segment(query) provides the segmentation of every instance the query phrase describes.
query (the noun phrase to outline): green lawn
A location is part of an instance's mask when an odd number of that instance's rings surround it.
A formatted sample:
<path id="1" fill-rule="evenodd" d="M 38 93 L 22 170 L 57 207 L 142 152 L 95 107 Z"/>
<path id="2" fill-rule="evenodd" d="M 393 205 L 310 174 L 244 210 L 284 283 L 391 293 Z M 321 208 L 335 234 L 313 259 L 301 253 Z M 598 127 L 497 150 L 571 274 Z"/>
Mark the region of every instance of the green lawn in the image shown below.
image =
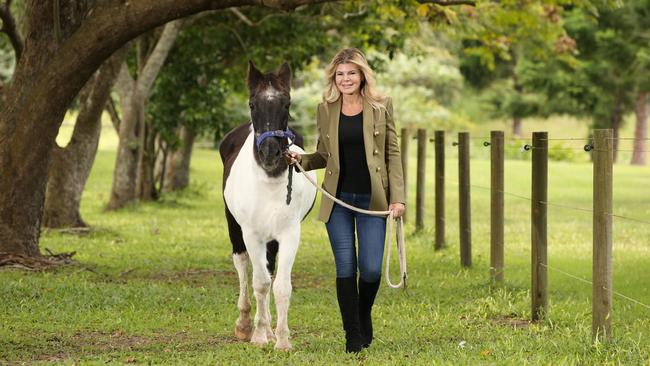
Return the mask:
<path id="1" fill-rule="evenodd" d="M 41 248 L 55 252 L 76 251 L 77 266 L 39 273 L 10 270 L 0 271 L 0 364 L 124 364 L 189 364 L 212 365 L 306 364 L 319 365 L 358 364 L 428 365 L 433 364 L 650 364 L 650 309 L 615 295 L 613 316 L 614 340 L 611 344 L 591 344 L 591 287 L 556 270 L 549 270 L 549 306 L 546 320 L 530 324 L 530 201 L 506 195 L 506 284 L 491 288 L 488 278 L 489 256 L 489 190 L 472 189 L 472 220 L 473 268 L 459 268 L 456 162 L 450 148 L 447 164 L 447 248 L 436 253 L 433 249 L 433 170 L 427 173 L 426 229 L 413 234 L 414 211 L 409 216 L 407 244 L 410 282 L 408 292 L 381 287 L 375 310 L 376 339 L 371 348 L 356 356 L 343 353 L 343 336 L 334 287 L 334 266 L 324 227 L 312 213 L 304 223 L 301 248 L 296 259 L 293 278 L 294 289 L 289 317 L 294 352 L 276 352 L 271 344 L 262 348 L 236 341 L 233 335 L 238 287 L 230 252 L 221 194 L 221 163 L 215 150 L 196 150 L 193 161 L 191 187 L 183 193 L 166 195 L 162 201 L 133 206 L 118 212 L 102 212 L 109 196 L 114 158 L 115 138 L 108 127 L 83 199 L 82 215 L 94 228 L 85 237 L 51 231 L 42 234 Z M 618 219 L 614 223 L 614 290 L 650 305 L 650 224 Z M 548 208 L 549 266 L 591 280 L 591 213 L 552 206 Z M 584 162 L 549 162 L 549 202 L 579 208 L 591 209 L 591 164 Z M 615 166 L 614 210 L 617 214 L 650 221 L 649 169 L 620 165 Z M 530 198 L 530 161 L 507 160 L 505 191 Z M 472 184 L 489 188 L 489 160 L 478 139 L 472 151 Z M 414 207 L 415 143 L 411 144 L 409 207 Z M 433 145 L 429 145 L 429 167 L 433 167 Z M 552 136 L 568 137 L 559 130 Z"/>

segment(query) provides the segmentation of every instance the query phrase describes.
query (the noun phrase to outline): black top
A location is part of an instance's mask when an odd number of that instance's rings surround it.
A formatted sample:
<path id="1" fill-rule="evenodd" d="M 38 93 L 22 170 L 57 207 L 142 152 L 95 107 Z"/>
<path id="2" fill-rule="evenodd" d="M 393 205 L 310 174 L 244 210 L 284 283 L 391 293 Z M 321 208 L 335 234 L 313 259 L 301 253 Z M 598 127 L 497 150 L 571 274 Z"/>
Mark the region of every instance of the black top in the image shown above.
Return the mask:
<path id="1" fill-rule="evenodd" d="M 341 113 L 339 123 L 339 148 L 341 168 L 341 174 L 338 188 L 340 192 L 355 193 L 363 193 L 368 194 L 371 190 L 370 177 L 366 159 L 363 135 L 363 112 L 353 116 L 348 116 Z"/>

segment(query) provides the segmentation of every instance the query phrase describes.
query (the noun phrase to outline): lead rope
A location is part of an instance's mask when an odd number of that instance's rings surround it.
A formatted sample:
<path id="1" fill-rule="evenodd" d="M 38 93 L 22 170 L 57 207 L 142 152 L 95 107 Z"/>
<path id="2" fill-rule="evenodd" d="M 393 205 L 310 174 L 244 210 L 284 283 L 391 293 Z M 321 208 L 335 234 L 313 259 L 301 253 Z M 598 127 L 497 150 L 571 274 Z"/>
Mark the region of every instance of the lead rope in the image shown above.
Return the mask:
<path id="1" fill-rule="evenodd" d="M 400 282 L 397 284 L 393 284 L 390 279 L 390 271 L 389 271 L 391 247 L 393 232 L 393 223 L 394 219 L 391 211 L 372 211 L 358 208 L 348 204 L 338 199 L 322 188 L 310 177 L 306 173 L 302 166 L 297 161 L 293 160 L 294 163 L 307 179 L 313 185 L 326 196 L 340 205 L 347 208 L 360 213 L 376 216 L 387 216 L 387 236 L 384 245 L 388 245 L 386 257 L 385 275 L 388 286 L 392 288 L 401 288 L 406 289 L 407 272 L 406 259 L 406 251 L 402 217 L 398 217 L 398 224 L 396 232 L 400 272 Z"/>

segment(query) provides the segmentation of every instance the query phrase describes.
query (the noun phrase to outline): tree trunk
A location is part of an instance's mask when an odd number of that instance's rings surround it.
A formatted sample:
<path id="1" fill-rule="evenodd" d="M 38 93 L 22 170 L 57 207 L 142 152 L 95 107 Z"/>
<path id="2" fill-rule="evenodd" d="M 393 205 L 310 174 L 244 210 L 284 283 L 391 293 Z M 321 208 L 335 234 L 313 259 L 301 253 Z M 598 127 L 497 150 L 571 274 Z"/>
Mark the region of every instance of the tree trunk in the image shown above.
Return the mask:
<path id="1" fill-rule="evenodd" d="M 78 83 L 65 102 L 61 99 L 72 80 L 52 71 L 62 41 L 79 26 L 86 11 L 81 5 L 75 8 L 73 1 L 62 1 L 58 20 L 54 18 L 54 0 L 32 0 L 27 3 L 25 14 L 28 18 L 28 32 L 25 38 L 25 47 L 16 65 L 11 82 L 4 89 L 4 102 L 0 108 L 0 256 L 9 255 L 37 258 L 41 256 L 38 245 L 50 155 L 55 143 L 56 136 L 68 105 L 91 74 L 86 75 L 83 82 Z M 52 27 L 52 20 L 57 20 L 57 27 Z"/>
<path id="2" fill-rule="evenodd" d="M 140 159 L 137 181 L 137 197 L 139 200 L 146 201 L 156 200 L 158 197 L 158 193 L 156 189 L 154 175 L 156 159 L 156 151 L 155 147 L 157 135 L 152 123 L 148 121 L 145 123 L 144 138 L 144 147 Z"/>
<path id="3" fill-rule="evenodd" d="M 522 121 L 521 117 L 517 116 L 513 116 L 513 127 L 512 131 L 514 136 L 521 137 L 522 135 Z"/>
<path id="4" fill-rule="evenodd" d="M 65 148 L 55 146 L 52 154 L 46 191 L 43 221 L 43 226 L 52 228 L 69 227 L 87 227 L 86 223 L 82 219 L 79 211 L 82 193 L 96 155 L 101 129 L 101 116 L 120 66 L 126 57 L 127 49 L 123 48 L 104 63 L 80 94 L 82 105 L 76 121 L 75 126 L 71 140 Z"/>
<path id="5" fill-rule="evenodd" d="M 189 179 L 191 156 L 196 133 L 183 125 L 179 130 L 181 145 L 178 149 L 171 151 L 167 159 L 164 180 L 164 184 L 165 190 L 170 191 L 185 189 L 189 184 Z"/>
<path id="6" fill-rule="evenodd" d="M 646 165 L 647 157 L 648 153 L 646 148 L 647 146 L 647 123 L 648 115 L 647 111 L 648 103 L 648 92 L 642 92 L 637 95 L 635 110 L 636 118 L 635 132 L 634 137 L 633 153 L 631 161 L 631 165 L 640 165 L 642 166 Z"/>
<path id="7" fill-rule="evenodd" d="M 615 163 L 617 159 L 618 150 L 619 142 L 618 140 L 620 127 L 622 122 L 623 114 L 622 102 L 620 96 L 618 96 L 615 102 L 614 110 L 612 111 L 611 122 L 611 127 L 613 131 L 613 162 Z"/>
<path id="8" fill-rule="evenodd" d="M 23 52 L 17 63 L 11 82 L 3 88 L 5 104 L 0 105 L 0 255 L 22 255 L 30 257 L 40 257 L 38 245 L 48 169 L 57 134 L 67 108 L 83 86 L 104 61 L 130 40 L 149 30 L 167 22 L 203 11 L 248 5 L 261 6 L 259 0 L 130 0 L 128 4 L 121 0 L 86 1 L 56 0 L 68 9 L 78 10 L 78 19 L 65 10 L 52 27 L 55 0 L 28 0 L 25 13 L 28 23 Z M 325 2 L 329 0 L 287 0 L 266 2 L 264 6 L 286 9 L 291 9 L 304 4 Z M 91 11 L 82 5 L 93 4 Z"/>
<path id="9" fill-rule="evenodd" d="M 111 210 L 118 209 L 140 197 L 146 192 L 142 190 L 145 178 L 142 174 L 142 164 L 144 157 L 144 150 L 146 140 L 145 113 L 145 106 L 148 95 L 158 74 L 182 27 L 182 21 L 178 20 L 168 23 L 165 27 L 161 36 L 143 68 L 136 82 L 129 76 L 127 66 L 123 65 L 117 85 L 123 112 L 119 130 L 119 141 L 111 194 L 107 209 Z M 153 178 L 153 164 L 151 173 Z M 152 193 L 146 190 L 148 194 Z"/>

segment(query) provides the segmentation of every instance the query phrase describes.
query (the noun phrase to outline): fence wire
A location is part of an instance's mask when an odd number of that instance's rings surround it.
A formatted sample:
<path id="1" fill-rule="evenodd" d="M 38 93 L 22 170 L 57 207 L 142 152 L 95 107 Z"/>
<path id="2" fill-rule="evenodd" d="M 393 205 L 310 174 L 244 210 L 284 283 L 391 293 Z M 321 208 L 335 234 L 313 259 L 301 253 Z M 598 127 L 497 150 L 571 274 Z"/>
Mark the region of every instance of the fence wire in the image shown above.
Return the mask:
<path id="1" fill-rule="evenodd" d="M 574 210 L 584 212 L 593 213 L 595 212 L 591 209 L 582 208 L 558 204 L 546 201 L 538 201 L 538 203 L 548 206 Z M 616 214 L 612 213 L 604 213 L 607 215 L 618 218 L 637 222 L 650 225 L 650 221 Z M 496 192 L 506 195 L 514 197 L 533 202 L 531 198 L 524 196 L 500 190 L 496 190 Z M 493 190 L 489 187 L 474 185 L 470 184 L 469 187 L 492 191 Z M 456 183 L 449 183 L 455 186 L 460 186 L 460 184 Z"/>
<path id="2" fill-rule="evenodd" d="M 511 146 L 504 146 L 504 149 L 517 149 L 523 152 L 534 149 L 557 150 L 579 150 L 587 152 L 608 152 L 609 150 L 594 149 L 592 144 L 587 144 L 581 148 L 552 146 L 554 147 L 537 147 L 530 144 L 525 144 L 521 147 Z M 593 282 L 580 277 L 555 267 L 540 263 L 544 267 L 573 279 L 593 286 Z M 640 306 L 650 309 L 650 305 L 644 303 L 638 300 L 617 291 L 603 287 L 604 290 L 610 291 L 617 296 Z M 540 204 L 583 212 L 594 213 L 593 209 L 588 209 L 552 203 L 547 201 L 539 201 Z M 625 216 L 612 213 L 604 213 L 607 215 L 618 218 L 637 222 L 650 225 L 650 221 Z M 544 141 L 589 141 L 593 138 L 557 138 L 541 139 Z M 529 197 L 501 190 L 496 190 L 496 192 L 509 196 L 532 202 L 534 201 Z M 483 147 L 489 147 L 491 138 L 481 137 L 469 137 L 473 140 L 483 140 Z M 637 140 L 648 141 L 648 138 L 627 138 L 616 137 L 608 139 L 613 140 Z M 504 139 L 504 141 L 530 141 L 530 138 L 522 138 L 512 137 Z M 488 187 L 470 184 L 469 187 L 492 191 L 492 187 Z M 634 150 L 618 149 L 615 151 L 626 152 L 650 152 L 647 150 Z M 460 187 L 460 184 L 450 182 L 452 185 Z M 457 146 L 458 142 L 453 140 L 452 145 Z"/>
<path id="3" fill-rule="evenodd" d="M 568 277 L 593 286 L 593 282 L 560 269 L 555 267 L 550 266 L 544 263 L 540 263 L 541 266 L 562 274 Z M 622 298 L 637 304 L 646 308 L 650 310 L 650 305 L 644 303 L 640 301 L 623 294 L 617 291 L 603 287 L 604 290 L 608 291 L 612 291 L 612 293 Z"/>

